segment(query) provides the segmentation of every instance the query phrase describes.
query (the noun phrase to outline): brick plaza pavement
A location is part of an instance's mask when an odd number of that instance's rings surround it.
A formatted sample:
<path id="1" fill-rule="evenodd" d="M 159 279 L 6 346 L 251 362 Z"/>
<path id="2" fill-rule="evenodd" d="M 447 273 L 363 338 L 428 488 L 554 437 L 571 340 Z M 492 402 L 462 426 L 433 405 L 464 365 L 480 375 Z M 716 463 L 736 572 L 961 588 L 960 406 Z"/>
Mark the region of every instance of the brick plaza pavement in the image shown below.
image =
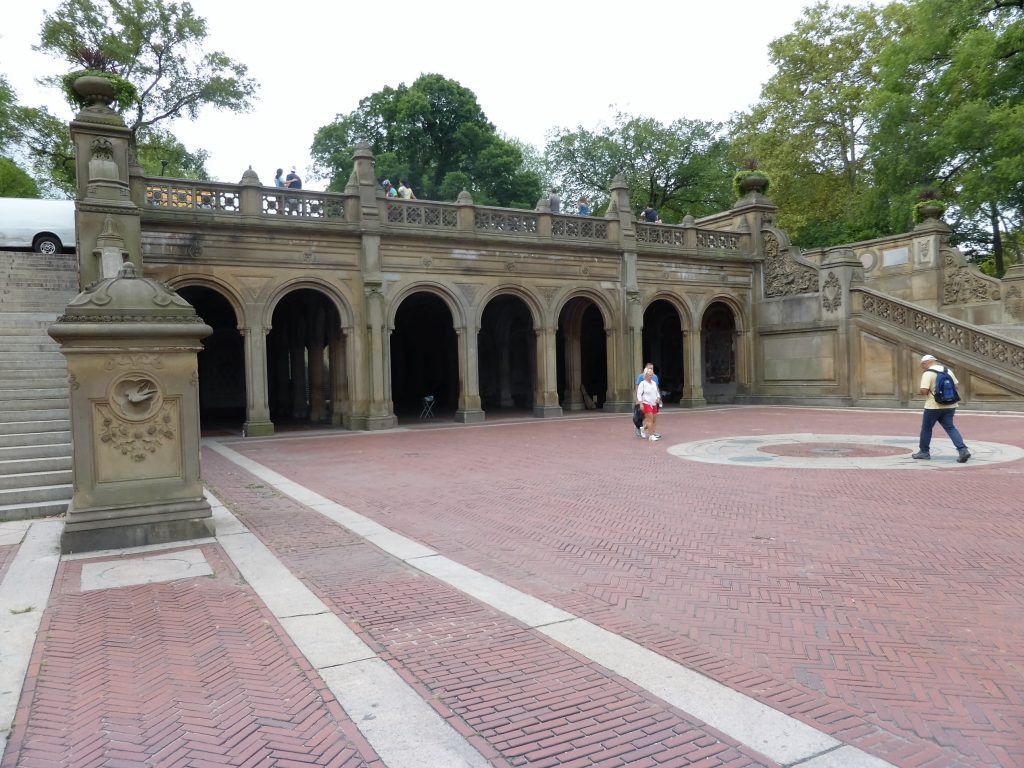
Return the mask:
<path id="1" fill-rule="evenodd" d="M 940 463 L 953 452 L 941 429 L 934 434 L 931 472 L 894 457 L 892 470 L 824 469 L 691 462 L 669 452 L 678 443 L 713 438 L 797 433 L 913 437 L 920 412 L 770 408 L 709 409 L 664 413 L 658 444 L 634 439 L 628 417 L 605 415 L 462 426 L 437 424 L 385 433 L 318 433 L 219 443 L 457 562 L 614 633 L 896 766 L 1021 766 L 1024 758 L 1024 461 Z M 201 544 L 214 573 L 208 577 L 82 593 L 77 585 L 81 561 L 62 560 L 35 649 L 2 767 L 46 765 L 385 765 L 359 730 L 214 542 Z M 206 449 L 202 472 L 213 492 L 273 553 L 492 765 L 576 766 L 777 765 L 771 759 L 544 635 L 409 566 L 276 489 L 219 453 Z M 956 420 L 966 439 L 1024 447 L 1024 416 L 960 413 Z M 818 439 L 805 453 L 808 463 L 843 450 Z M 891 445 L 853 453 L 891 456 Z M 0 546 L 0 576 L 12 548 Z"/>

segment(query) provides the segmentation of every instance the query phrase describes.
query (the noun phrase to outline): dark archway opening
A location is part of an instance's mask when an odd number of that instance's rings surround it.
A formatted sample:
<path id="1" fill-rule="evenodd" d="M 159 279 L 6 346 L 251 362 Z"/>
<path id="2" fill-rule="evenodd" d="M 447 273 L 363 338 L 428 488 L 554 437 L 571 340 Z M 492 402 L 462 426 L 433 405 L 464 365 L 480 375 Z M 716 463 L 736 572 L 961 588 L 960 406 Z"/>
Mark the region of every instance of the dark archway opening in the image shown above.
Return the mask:
<path id="1" fill-rule="evenodd" d="M 392 398 L 395 415 L 400 418 L 418 417 L 423 405 L 423 397 L 434 396 L 434 415 L 454 414 L 457 409 L 460 391 L 457 338 L 450 309 L 441 298 L 428 292 L 417 292 L 405 298 L 397 310 L 390 345 Z"/>
<path id="2" fill-rule="evenodd" d="M 737 390 L 736 342 L 736 326 L 734 313 L 729 306 L 721 302 L 714 302 L 708 307 L 702 319 L 703 361 L 703 389 L 705 400 L 710 403 L 730 403 L 734 401 Z"/>
<path id="3" fill-rule="evenodd" d="M 483 312 L 478 340 L 479 379 L 482 408 L 486 411 L 533 411 L 536 376 L 536 337 L 530 312 L 524 300 L 512 295 L 500 295 L 489 301 Z"/>
<path id="4" fill-rule="evenodd" d="M 271 418 L 276 427 L 331 423 L 334 397 L 334 371 L 339 362 L 336 358 L 337 341 L 341 338 L 340 321 L 337 309 L 327 296 L 314 289 L 302 288 L 290 292 L 279 301 L 273 313 L 271 330 L 267 338 L 268 393 Z"/>
<path id="5" fill-rule="evenodd" d="M 642 342 L 642 350 L 643 362 L 653 362 L 665 403 L 678 403 L 682 396 L 684 380 L 684 345 L 681 321 L 677 310 L 669 301 L 657 300 L 650 304 L 644 312 Z"/>
<path id="6" fill-rule="evenodd" d="M 218 291 L 204 286 L 186 286 L 176 291 L 194 307 L 197 313 L 213 330 L 212 334 L 201 341 L 204 349 L 197 355 L 200 417 L 201 427 L 204 432 L 239 431 L 246 418 L 246 393 L 244 343 L 238 328 L 238 321 L 231 303 Z"/>
<path id="7" fill-rule="evenodd" d="M 608 391 L 607 358 L 607 338 L 601 313 L 594 301 L 583 297 L 578 297 L 569 301 L 560 312 L 558 332 L 556 336 L 557 376 L 560 405 L 566 410 L 579 410 L 603 407 Z"/>

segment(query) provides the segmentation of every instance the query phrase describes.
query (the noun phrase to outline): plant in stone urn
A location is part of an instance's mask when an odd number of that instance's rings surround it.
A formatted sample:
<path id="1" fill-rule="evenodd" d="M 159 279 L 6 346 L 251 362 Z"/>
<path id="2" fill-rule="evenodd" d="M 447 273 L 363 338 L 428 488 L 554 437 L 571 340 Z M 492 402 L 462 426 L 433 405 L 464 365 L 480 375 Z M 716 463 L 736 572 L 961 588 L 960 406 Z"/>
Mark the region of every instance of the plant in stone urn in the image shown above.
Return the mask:
<path id="1" fill-rule="evenodd" d="M 760 170 L 758 160 L 751 158 L 744 161 L 743 166 L 733 177 L 733 186 L 737 197 L 742 197 L 752 192 L 765 194 L 770 186 L 770 179 L 767 174 Z"/>
<path id="2" fill-rule="evenodd" d="M 132 83 L 116 74 L 101 70 L 87 69 L 70 72 L 61 78 L 61 84 L 65 97 L 72 106 L 78 109 L 99 105 L 110 107 L 116 103 L 117 109 L 124 110 L 138 102 L 138 91 Z"/>
<path id="3" fill-rule="evenodd" d="M 941 217 L 946 209 L 946 203 L 940 198 L 937 190 L 931 187 L 925 187 L 918 193 L 918 200 L 914 205 L 912 211 L 914 224 L 918 224 L 924 221 Z"/>

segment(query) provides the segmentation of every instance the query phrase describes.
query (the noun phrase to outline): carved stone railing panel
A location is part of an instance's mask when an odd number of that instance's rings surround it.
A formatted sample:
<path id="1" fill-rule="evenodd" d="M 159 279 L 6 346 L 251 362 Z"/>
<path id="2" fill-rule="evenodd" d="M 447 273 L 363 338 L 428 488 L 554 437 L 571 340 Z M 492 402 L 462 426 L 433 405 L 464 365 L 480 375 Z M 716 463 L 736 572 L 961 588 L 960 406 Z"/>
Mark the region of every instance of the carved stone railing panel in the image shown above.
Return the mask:
<path id="1" fill-rule="evenodd" d="M 286 216 L 304 219 L 321 220 L 325 219 L 344 220 L 345 216 L 344 206 L 341 198 L 333 194 L 309 191 L 262 191 L 261 196 L 261 214 L 268 216 Z"/>
<path id="2" fill-rule="evenodd" d="M 772 298 L 789 295 L 818 293 L 818 271 L 814 267 L 798 262 L 787 249 L 783 249 L 777 235 L 765 229 L 763 236 L 765 256 L 764 265 L 764 298 Z"/>
<path id="3" fill-rule="evenodd" d="M 944 253 L 943 288 L 943 303 L 947 305 L 996 301 L 1000 300 L 1000 283 L 997 279 L 987 276 L 968 266 L 958 264 L 954 251 L 945 248 Z"/>
<path id="4" fill-rule="evenodd" d="M 388 201 L 387 206 L 387 220 L 389 224 L 449 228 L 458 228 L 458 210 L 456 206 L 408 201 Z"/>
<path id="5" fill-rule="evenodd" d="M 510 211 L 478 210 L 474 214 L 474 226 L 476 230 L 481 231 L 508 233 L 534 234 L 538 233 L 538 216 L 531 213 L 515 213 Z"/>
<path id="6" fill-rule="evenodd" d="M 160 209 L 183 210 L 205 210 L 224 213 L 238 213 L 240 209 L 240 188 L 235 185 L 220 185 L 198 182 L 191 182 L 179 180 L 175 180 L 164 183 L 159 183 L 148 181 L 145 185 L 145 199 L 148 206 Z"/>
<path id="7" fill-rule="evenodd" d="M 657 245 L 669 245 L 682 247 L 685 243 L 685 229 L 668 225 L 644 224 L 636 224 L 636 239 L 638 243 Z"/>
<path id="8" fill-rule="evenodd" d="M 853 289 L 861 295 L 861 314 L 872 316 L 934 340 L 944 345 L 958 348 L 987 362 L 995 368 L 1011 369 L 1016 375 L 1024 374 L 1024 345 L 977 328 L 890 298 L 885 297 L 862 288 Z"/>
<path id="9" fill-rule="evenodd" d="M 740 248 L 740 235 L 737 233 L 713 230 L 702 230 L 700 229 L 696 231 L 696 243 L 698 248 L 727 250 L 732 251 L 738 251 Z"/>
<path id="10" fill-rule="evenodd" d="M 582 238 L 608 240 L 608 222 L 598 218 L 575 216 L 552 216 L 552 236 L 570 239 Z"/>

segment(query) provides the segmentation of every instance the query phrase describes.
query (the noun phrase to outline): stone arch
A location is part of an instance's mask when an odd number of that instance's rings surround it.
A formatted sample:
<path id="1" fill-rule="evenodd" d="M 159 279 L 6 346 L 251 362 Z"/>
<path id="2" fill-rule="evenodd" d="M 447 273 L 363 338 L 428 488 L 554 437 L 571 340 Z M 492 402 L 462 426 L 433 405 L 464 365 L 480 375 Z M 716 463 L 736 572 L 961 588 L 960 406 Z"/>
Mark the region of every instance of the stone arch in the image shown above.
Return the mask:
<path id="1" fill-rule="evenodd" d="M 517 288 L 491 290 L 481 302 L 476 341 L 481 407 L 486 411 L 501 409 L 532 410 L 537 396 L 537 332 L 541 314 L 538 306 L 531 304 L 529 293 Z"/>
<path id="2" fill-rule="evenodd" d="M 425 398 L 432 398 L 434 414 L 438 416 L 454 413 L 456 419 L 466 410 L 464 406 L 467 376 L 465 346 L 465 316 L 456 297 L 443 286 L 431 283 L 416 283 L 406 287 L 395 295 L 388 312 L 389 341 L 387 346 L 393 408 L 396 417 L 414 418 L 422 411 Z"/>
<path id="3" fill-rule="evenodd" d="M 593 302 L 600 312 L 605 330 L 609 330 L 613 328 L 614 311 L 603 294 L 595 290 L 587 288 L 575 288 L 569 290 L 557 300 L 553 315 L 555 323 L 559 322 L 562 312 L 568 303 L 577 298 L 586 298 Z"/>
<path id="4" fill-rule="evenodd" d="M 270 417 L 275 423 L 314 424 L 341 421 L 347 397 L 348 386 L 346 367 L 347 354 L 344 329 L 351 326 L 351 315 L 342 295 L 327 281 L 300 277 L 277 286 L 265 306 L 264 327 L 267 331 L 266 346 L 266 363 Z M 348 325 L 343 323 L 343 318 L 349 319 Z"/>
<path id="5" fill-rule="evenodd" d="M 501 295 L 512 295 L 522 300 L 530 312 L 532 321 L 535 328 L 543 328 L 546 317 L 544 306 L 537 296 L 522 286 L 505 284 L 488 289 L 481 298 L 476 313 L 477 328 L 481 325 L 485 308 L 491 300 Z"/>
<path id="6" fill-rule="evenodd" d="M 610 368 L 612 357 L 609 351 L 612 331 L 612 311 L 601 294 L 587 289 L 577 289 L 567 294 L 559 304 L 556 321 L 557 388 L 561 405 L 564 410 L 579 410 L 602 407 L 608 396 L 609 385 L 613 378 Z"/>
<path id="7" fill-rule="evenodd" d="M 166 285 L 177 292 L 184 288 L 194 287 L 207 288 L 218 292 L 226 299 L 231 306 L 235 315 L 237 328 L 240 330 L 245 327 L 246 322 L 242 299 L 233 285 L 218 277 L 207 275 L 184 274 L 176 276 L 166 281 Z"/>
<path id="8" fill-rule="evenodd" d="M 714 297 L 706 302 L 701 315 L 701 366 L 702 386 L 705 400 L 710 403 L 730 403 L 734 401 L 740 387 L 742 351 L 740 343 L 742 314 L 737 311 L 736 304 L 727 297 Z"/>
<path id="9" fill-rule="evenodd" d="M 418 281 L 404 286 L 390 299 L 387 314 L 388 329 L 394 330 L 397 312 L 403 301 L 413 294 L 418 293 L 429 293 L 437 296 L 446 304 L 452 317 L 453 327 L 458 328 L 465 328 L 469 312 L 453 291 L 447 285 L 430 281 Z"/>
<path id="10" fill-rule="evenodd" d="M 688 371 L 686 348 L 688 332 L 693 329 L 688 308 L 678 295 L 667 292 L 659 292 L 652 296 L 643 308 L 641 351 L 643 362 L 653 362 L 665 403 L 678 403 L 682 400 Z"/>
<path id="11" fill-rule="evenodd" d="M 197 355 L 200 426 L 206 431 L 227 429 L 240 431 L 246 418 L 247 382 L 245 359 L 245 344 L 241 331 L 244 321 L 237 296 L 221 281 L 198 275 L 175 279 L 173 289 L 194 307 L 197 313 L 212 329 L 212 333 L 200 341 L 202 349 Z"/>
<path id="12" fill-rule="evenodd" d="M 350 329 L 354 323 L 354 314 L 350 300 L 331 282 L 313 277 L 299 277 L 276 285 L 265 303 L 261 322 L 264 328 L 271 329 L 273 315 L 282 299 L 289 294 L 297 290 L 306 289 L 317 291 L 325 296 L 330 300 L 338 314 L 340 329 Z"/>

